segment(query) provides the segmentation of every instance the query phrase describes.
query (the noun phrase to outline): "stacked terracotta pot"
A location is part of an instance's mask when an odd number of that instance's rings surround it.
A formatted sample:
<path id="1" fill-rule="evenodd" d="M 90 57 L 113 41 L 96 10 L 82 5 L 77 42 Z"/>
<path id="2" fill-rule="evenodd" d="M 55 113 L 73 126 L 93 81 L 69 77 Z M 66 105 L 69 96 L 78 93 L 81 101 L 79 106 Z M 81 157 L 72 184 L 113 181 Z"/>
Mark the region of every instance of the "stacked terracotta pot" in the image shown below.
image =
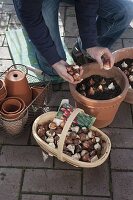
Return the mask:
<path id="1" fill-rule="evenodd" d="M 9 71 L 8 71 L 5 76 L 5 80 L 0 80 L 0 93 L 1 111 L 0 109 L 1 118 L 3 125 L 4 129 L 10 134 L 12 135 L 16 135 L 20 133 L 23 127 L 26 123 L 28 118 L 28 109 L 25 108 L 32 102 L 32 92 L 27 80 L 26 75 L 26 74 L 19 70 L 13 69 Z"/>

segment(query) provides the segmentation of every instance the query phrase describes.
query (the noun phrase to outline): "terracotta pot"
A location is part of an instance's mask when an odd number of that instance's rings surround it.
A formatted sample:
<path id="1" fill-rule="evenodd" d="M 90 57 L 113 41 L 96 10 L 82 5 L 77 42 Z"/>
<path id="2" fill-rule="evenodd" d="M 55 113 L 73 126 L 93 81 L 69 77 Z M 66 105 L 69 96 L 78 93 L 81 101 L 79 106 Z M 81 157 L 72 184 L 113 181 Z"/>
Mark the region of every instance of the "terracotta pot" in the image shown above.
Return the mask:
<path id="1" fill-rule="evenodd" d="M 22 107 L 21 102 L 16 98 L 14 98 L 10 97 L 12 98 L 7 98 L 2 104 L 1 111 L 6 114 L 11 113 L 9 114 L 14 114 L 18 113 L 21 109 Z"/>
<path id="2" fill-rule="evenodd" d="M 21 116 L 21 114 L 24 110 L 26 106 L 25 105 L 24 101 L 22 99 L 15 97 L 10 97 L 8 98 L 7 98 L 2 102 L 0 114 L 1 114 L 2 118 L 7 119 L 14 120 L 20 117 L 18 116 Z"/>
<path id="3" fill-rule="evenodd" d="M 33 86 L 32 88 L 31 86 L 32 94 L 32 100 L 36 100 L 33 102 L 34 105 L 39 106 L 43 106 L 45 99 L 45 94 L 46 88 L 45 87 Z"/>
<path id="4" fill-rule="evenodd" d="M 128 80 L 126 76 L 119 68 L 113 67 L 113 68 L 109 70 L 106 70 L 102 69 L 102 71 L 98 65 L 99 64 L 94 63 L 94 64 L 85 65 L 84 69 L 83 78 L 84 79 L 91 76 L 92 75 L 99 75 L 103 76 L 107 78 L 114 78 L 121 88 L 122 92 L 120 95 L 112 99 L 106 100 L 95 100 L 88 98 L 87 98 L 79 93 L 76 89 L 76 85 L 70 84 L 69 83 L 70 89 L 71 95 L 72 95 L 76 103 L 76 106 L 80 108 L 84 109 L 85 112 L 91 115 L 96 117 L 96 122 L 95 120 L 94 126 L 101 128 L 108 126 L 112 122 L 119 107 L 121 103 L 125 97 L 127 93 L 129 86 Z"/>
<path id="5" fill-rule="evenodd" d="M 0 80 L 0 96 L 4 94 L 6 90 L 4 81 L 2 80 Z"/>
<path id="6" fill-rule="evenodd" d="M 5 81 L 7 92 L 8 97 L 18 97 L 24 100 L 24 101 L 27 106 L 31 103 L 32 99 L 32 92 L 27 80 L 26 75 L 26 74 L 19 70 L 14 69 L 9 71 L 8 71 L 5 77 Z"/>
<path id="7" fill-rule="evenodd" d="M 114 52 L 113 53 L 115 59 L 115 63 L 116 63 L 122 60 L 127 58 L 132 59 L 133 59 L 133 48 L 131 47 L 126 48 L 120 49 Z M 128 103 L 133 104 L 133 89 L 131 88 L 129 88 L 126 96 L 124 100 L 124 101 Z"/>
<path id="8" fill-rule="evenodd" d="M 0 80 L 0 101 L 4 101 L 3 100 L 7 95 L 7 91 L 5 86 L 5 82 L 2 80 Z"/>

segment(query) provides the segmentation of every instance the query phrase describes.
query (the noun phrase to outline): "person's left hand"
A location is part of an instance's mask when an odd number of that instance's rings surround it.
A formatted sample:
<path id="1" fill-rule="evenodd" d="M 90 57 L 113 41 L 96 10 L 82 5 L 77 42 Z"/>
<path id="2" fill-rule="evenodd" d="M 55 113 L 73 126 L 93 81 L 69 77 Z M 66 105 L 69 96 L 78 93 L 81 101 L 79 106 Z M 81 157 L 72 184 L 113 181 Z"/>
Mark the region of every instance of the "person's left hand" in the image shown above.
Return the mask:
<path id="1" fill-rule="evenodd" d="M 52 66 L 56 71 L 60 77 L 61 77 L 65 80 L 69 82 L 69 83 L 76 84 L 82 81 L 82 79 L 79 81 L 74 81 L 73 77 L 67 72 L 67 67 L 69 66 L 68 63 L 63 60 L 60 61 L 56 63 Z M 80 76 L 82 76 L 83 72 L 83 70 L 81 66 L 80 68 Z"/>

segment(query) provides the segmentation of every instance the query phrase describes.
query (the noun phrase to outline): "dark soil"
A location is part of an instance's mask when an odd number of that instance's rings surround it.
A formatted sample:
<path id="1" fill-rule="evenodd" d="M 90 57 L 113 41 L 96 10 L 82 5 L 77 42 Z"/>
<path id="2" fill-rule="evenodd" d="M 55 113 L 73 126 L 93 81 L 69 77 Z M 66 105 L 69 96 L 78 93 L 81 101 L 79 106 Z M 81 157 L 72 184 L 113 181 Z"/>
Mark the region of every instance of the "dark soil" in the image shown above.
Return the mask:
<path id="1" fill-rule="evenodd" d="M 121 94 L 121 89 L 120 87 L 114 79 L 115 78 L 107 78 L 97 75 L 93 75 L 89 77 L 88 77 L 78 84 L 76 88 L 79 93 L 89 98 L 97 100 L 106 100 L 111 99 Z"/>
<path id="2" fill-rule="evenodd" d="M 125 59 L 124 59 L 114 64 L 115 66 L 120 68 L 126 75 L 129 81 L 129 83 L 131 86 L 132 89 L 133 87 L 133 59 L 127 59 L 129 58 Z"/>

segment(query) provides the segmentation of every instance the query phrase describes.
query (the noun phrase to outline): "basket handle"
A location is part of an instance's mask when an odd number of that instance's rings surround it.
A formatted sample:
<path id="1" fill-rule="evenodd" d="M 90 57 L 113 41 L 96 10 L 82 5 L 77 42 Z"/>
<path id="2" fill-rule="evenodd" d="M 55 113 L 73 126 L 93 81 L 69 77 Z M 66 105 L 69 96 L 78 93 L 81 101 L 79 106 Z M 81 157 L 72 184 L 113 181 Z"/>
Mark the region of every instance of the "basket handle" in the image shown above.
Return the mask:
<path id="1" fill-rule="evenodd" d="M 78 113 L 83 112 L 84 112 L 82 109 L 76 108 L 71 114 L 67 120 L 62 131 L 59 141 L 58 146 L 57 154 L 57 158 L 62 161 L 64 161 L 63 158 L 63 151 L 64 141 L 66 137 L 68 131 L 73 121 L 78 114 Z"/>

